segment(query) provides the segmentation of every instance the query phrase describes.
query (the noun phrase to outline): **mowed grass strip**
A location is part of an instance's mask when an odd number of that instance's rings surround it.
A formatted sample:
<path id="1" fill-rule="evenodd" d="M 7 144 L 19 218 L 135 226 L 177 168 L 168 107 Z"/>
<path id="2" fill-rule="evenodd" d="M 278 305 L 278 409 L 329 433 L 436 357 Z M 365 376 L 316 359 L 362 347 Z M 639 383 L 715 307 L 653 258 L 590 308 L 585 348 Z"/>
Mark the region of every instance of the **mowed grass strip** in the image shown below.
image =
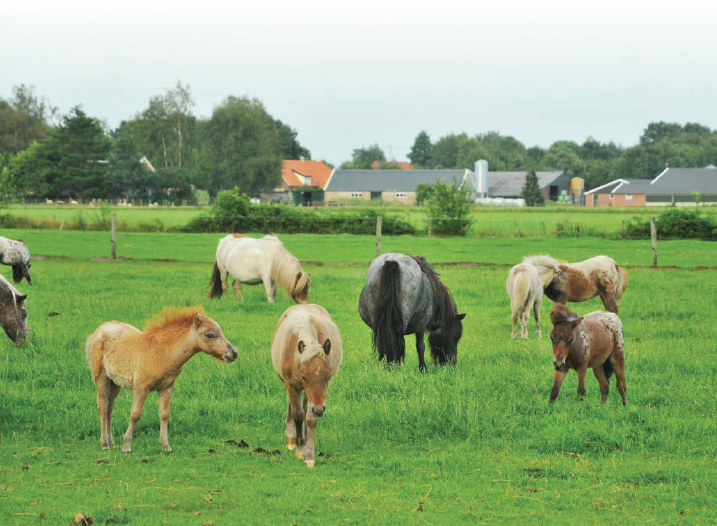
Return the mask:
<path id="1" fill-rule="evenodd" d="M 418 373 L 413 336 L 408 336 L 405 366 L 389 371 L 377 363 L 370 346 L 370 332 L 357 315 L 357 302 L 366 272 L 362 266 L 307 266 L 312 275 L 311 301 L 327 307 L 342 333 L 345 362 L 330 387 L 326 411 L 317 428 L 317 467 L 309 471 L 284 448 L 285 395 L 269 361 L 270 336 L 281 313 L 293 303 L 281 292 L 276 304 L 267 304 L 263 287 L 242 287 L 246 301 L 206 299 L 210 264 L 203 262 L 162 263 L 151 261 L 100 262 L 50 259 L 33 263 L 34 287 L 22 286 L 28 297 L 32 336 L 25 349 L 17 349 L 5 338 L 0 347 L 0 508 L 5 524 L 69 524 L 77 512 L 94 516 L 97 524 L 298 524 L 319 522 L 356 524 L 565 524 L 710 523 L 717 517 L 715 361 L 717 271 L 632 269 L 630 286 L 620 305 L 626 338 L 628 406 L 623 409 L 612 380 L 609 403 L 601 404 L 596 380 L 588 374 L 586 401 L 578 401 L 576 374 L 570 373 L 554 406 L 547 404 L 553 374 L 547 299 L 542 307 L 544 340 L 536 340 L 532 321 L 527 342 L 511 340 L 505 267 L 439 267 L 466 319 L 456 367 Z M 150 395 L 135 433 L 132 454 L 101 450 L 94 387 L 84 356 L 84 340 L 100 323 L 114 318 L 140 327 L 166 305 L 203 305 L 240 351 L 236 363 L 226 365 L 199 354 L 188 363 L 177 381 L 170 419 L 171 454 L 161 453 L 156 395 Z M 132 395 L 123 390 L 114 409 L 113 434 L 117 443 L 126 428 Z M 155 253 L 175 250 L 194 255 L 198 246 L 170 236 L 156 238 Z M 581 314 L 602 308 L 598 300 L 572 306 Z M 452 240 L 444 256 L 459 257 L 463 240 Z M 296 237 L 296 248 L 315 239 Z M 511 249 L 531 253 L 531 243 Z M 252 453 L 258 447 L 280 455 Z M 316 253 L 333 254 L 328 245 Z M 247 441 L 248 449 L 229 442 Z"/>

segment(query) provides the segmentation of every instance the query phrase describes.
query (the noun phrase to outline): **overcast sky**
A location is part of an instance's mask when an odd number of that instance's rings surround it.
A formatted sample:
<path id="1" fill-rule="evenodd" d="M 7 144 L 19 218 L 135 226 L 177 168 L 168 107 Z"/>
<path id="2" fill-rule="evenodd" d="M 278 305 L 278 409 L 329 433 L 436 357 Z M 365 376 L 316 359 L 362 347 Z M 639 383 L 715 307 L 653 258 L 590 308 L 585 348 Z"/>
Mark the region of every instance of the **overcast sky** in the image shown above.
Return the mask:
<path id="1" fill-rule="evenodd" d="M 15 85 L 29 84 L 64 113 L 77 104 L 113 128 L 147 107 L 150 97 L 160 95 L 180 81 L 190 86 L 196 104 L 194 114 L 205 117 L 229 95 L 247 95 L 262 100 L 270 114 L 297 129 L 299 142 L 313 153 L 311 157 L 337 163 L 350 159 L 352 150 L 378 143 L 390 158 L 404 160 L 417 134 L 425 129 L 434 141 L 450 132 L 476 134 L 495 131 L 512 136 L 527 145 L 547 147 L 556 140 L 584 141 L 588 136 L 629 146 L 635 144 L 646 125 L 651 121 L 698 122 L 717 129 L 717 2 L 569 1 L 473 1 L 435 0 L 427 2 L 307 0 L 248 2 L 133 0 L 109 3 L 81 0 L 4 2 L 0 10 L 0 97 L 9 98 Z"/>

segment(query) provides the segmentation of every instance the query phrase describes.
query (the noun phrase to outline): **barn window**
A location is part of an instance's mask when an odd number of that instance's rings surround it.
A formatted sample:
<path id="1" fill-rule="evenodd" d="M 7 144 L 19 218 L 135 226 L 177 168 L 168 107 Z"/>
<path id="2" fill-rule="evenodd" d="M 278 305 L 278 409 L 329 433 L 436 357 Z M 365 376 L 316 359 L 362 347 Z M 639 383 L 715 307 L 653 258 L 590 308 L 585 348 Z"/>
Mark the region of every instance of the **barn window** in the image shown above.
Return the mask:
<path id="1" fill-rule="evenodd" d="M 351 195 L 352 198 L 356 197 L 358 198 L 362 197 L 362 192 L 352 192 Z"/>
<path id="2" fill-rule="evenodd" d="M 395 197 L 398 198 L 407 198 L 407 195 L 409 195 L 405 192 L 396 192 Z"/>
<path id="3" fill-rule="evenodd" d="M 632 200 L 633 197 L 631 193 L 627 193 L 626 195 L 625 193 L 625 199 L 628 200 Z"/>

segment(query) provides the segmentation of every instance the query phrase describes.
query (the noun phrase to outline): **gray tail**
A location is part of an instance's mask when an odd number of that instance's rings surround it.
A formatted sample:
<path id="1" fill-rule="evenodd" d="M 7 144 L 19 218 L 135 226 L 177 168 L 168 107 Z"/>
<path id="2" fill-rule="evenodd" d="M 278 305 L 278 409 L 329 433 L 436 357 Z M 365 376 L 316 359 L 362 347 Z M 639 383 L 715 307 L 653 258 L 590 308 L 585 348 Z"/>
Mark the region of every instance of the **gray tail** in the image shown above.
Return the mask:
<path id="1" fill-rule="evenodd" d="M 403 318 L 400 305 L 400 298 L 401 288 L 400 277 L 401 273 L 399 265 L 396 261 L 385 261 L 380 274 L 379 293 L 373 319 L 373 348 L 378 351 L 379 361 L 385 358 L 388 363 L 396 361 L 403 361 L 405 354 L 405 343 L 403 333 Z"/>
<path id="2" fill-rule="evenodd" d="M 209 298 L 216 298 L 222 296 L 223 292 L 220 273 L 218 267 L 216 260 L 215 261 L 213 271 L 210 281 L 210 285 Z"/>

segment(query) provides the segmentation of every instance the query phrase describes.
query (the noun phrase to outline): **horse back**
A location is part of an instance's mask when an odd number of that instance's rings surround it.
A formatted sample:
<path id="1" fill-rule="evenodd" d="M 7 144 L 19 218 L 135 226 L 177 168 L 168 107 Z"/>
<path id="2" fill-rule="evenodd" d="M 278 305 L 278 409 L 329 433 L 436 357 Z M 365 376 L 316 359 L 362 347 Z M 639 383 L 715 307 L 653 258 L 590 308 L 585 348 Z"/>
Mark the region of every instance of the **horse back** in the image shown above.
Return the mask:
<path id="1" fill-rule="evenodd" d="M 140 349 L 137 345 L 133 345 L 133 341 L 137 336 L 142 334 L 140 330 L 126 323 L 115 321 L 102 323 L 88 339 L 86 345 L 86 357 L 95 378 L 103 370 L 107 371 L 126 368 L 135 362 L 137 353 Z"/>
<path id="2" fill-rule="evenodd" d="M 614 313 L 602 311 L 596 311 L 584 316 L 582 323 L 590 353 L 590 365 L 600 365 L 611 356 L 614 352 L 624 353 L 624 337 L 622 324 L 618 316 Z"/>

